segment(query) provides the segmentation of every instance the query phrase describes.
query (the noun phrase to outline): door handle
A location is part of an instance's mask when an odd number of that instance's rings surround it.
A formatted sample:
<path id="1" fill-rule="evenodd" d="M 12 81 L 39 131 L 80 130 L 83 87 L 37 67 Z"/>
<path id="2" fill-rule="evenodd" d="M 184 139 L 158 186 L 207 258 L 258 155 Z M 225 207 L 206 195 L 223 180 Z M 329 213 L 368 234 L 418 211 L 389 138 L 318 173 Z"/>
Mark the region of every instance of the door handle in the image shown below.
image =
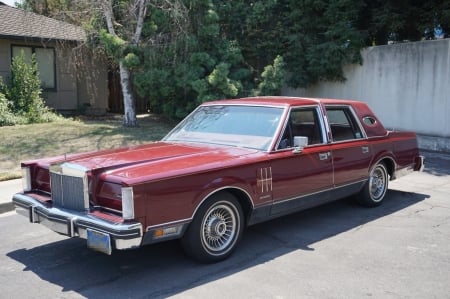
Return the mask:
<path id="1" fill-rule="evenodd" d="M 319 159 L 322 160 L 327 160 L 331 154 L 330 152 L 326 152 L 324 153 L 319 153 Z"/>
<path id="2" fill-rule="evenodd" d="M 369 153 L 369 147 L 365 146 L 364 146 L 360 149 L 362 149 L 362 153 L 364 154 Z"/>

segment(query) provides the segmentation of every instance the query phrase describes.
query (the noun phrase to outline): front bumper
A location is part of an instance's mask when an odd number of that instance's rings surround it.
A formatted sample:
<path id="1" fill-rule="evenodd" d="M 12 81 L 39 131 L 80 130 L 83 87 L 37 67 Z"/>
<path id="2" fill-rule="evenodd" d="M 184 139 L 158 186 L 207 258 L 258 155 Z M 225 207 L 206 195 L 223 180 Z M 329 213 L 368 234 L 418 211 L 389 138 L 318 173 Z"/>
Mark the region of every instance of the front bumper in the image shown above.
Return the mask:
<path id="1" fill-rule="evenodd" d="M 91 248 L 111 255 L 111 248 L 120 249 L 128 249 L 140 247 L 142 242 L 143 233 L 142 224 L 137 222 L 129 223 L 117 223 L 108 221 L 91 215 L 87 212 L 77 212 L 48 206 L 32 197 L 22 193 L 18 193 L 13 196 L 12 200 L 17 213 L 28 218 L 31 223 L 39 223 L 58 233 L 71 237 L 79 237 L 88 240 L 88 244 L 95 244 Z M 89 242 L 93 235 L 100 235 L 106 238 L 102 241 L 105 246 L 97 246 L 98 243 Z"/>

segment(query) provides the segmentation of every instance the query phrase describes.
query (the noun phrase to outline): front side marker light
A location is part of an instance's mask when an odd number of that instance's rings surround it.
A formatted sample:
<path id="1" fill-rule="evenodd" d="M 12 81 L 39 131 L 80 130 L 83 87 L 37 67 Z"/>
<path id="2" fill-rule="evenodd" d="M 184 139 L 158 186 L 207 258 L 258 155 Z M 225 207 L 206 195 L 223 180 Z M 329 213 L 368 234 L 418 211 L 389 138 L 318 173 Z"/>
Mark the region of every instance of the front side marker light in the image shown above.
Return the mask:
<path id="1" fill-rule="evenodd" d="M 122 187 L 121 191 L 122 195 L 122 217 L 127 220 L 134 219 L 134 201 L 133 188 L 131 187 Z"/>
<path id="2" fill-rule="evenodd" d="M 22 183 L 23 191 L 26 192 L 30 191 L 32 190 L 31 185 L 31 172 L 30 167 L 24 167 L 21 169 L 22 173 Z"/>
<path id="3" fill-rule="evenodd" d="M 163 228 L 155 230 L 154 234 L 154 238 L 156 239 L 173 236 L 180 235 L 182 231 L 182 225 L 178 225 L 180 226 L 175 226 Z"/>

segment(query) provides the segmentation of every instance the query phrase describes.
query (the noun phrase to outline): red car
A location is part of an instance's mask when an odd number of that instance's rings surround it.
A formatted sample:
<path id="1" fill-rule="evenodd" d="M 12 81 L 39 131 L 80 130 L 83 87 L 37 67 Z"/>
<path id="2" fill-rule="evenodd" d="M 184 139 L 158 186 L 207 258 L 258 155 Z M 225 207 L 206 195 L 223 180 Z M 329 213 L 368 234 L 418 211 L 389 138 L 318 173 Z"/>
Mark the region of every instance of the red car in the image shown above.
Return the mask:
<path id="1" fill-rule="evenodd" d="M 379 206 L 384 199 L 389 181 L 409 172 L 423 170 L 423 159 L 419 154 L 415 133 L 387 131 L 365 103 L 356 101 L 283 97 L 256 97 L 205 103 L 200 106 L 172 130 L 162 141 L 140 146 L 22 162 L 24 191 L 13 196 L 16 211 L 25 216 L 33 223 L 40 223 L 61 234 L 87 239 L 87 247 L 109 254 L 115 249 L 127 249 L 178 238 L 188 255 L 202 262 L 215 262 L 227 258 L 236 247 L 246 226 L 353 195 L 364 206 Z"/>

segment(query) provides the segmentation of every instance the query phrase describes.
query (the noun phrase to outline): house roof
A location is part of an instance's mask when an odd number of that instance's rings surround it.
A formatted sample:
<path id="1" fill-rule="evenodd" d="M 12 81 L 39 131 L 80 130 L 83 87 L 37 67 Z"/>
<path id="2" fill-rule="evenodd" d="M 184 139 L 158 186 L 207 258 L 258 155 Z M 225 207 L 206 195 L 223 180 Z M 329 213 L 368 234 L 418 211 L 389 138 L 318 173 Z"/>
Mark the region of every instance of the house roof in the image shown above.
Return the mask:
<path id="1" fill-rule="evenodd" d="M 40 15 L 35 13 L 12 7 L 0 2 L 0 38 L 20 38 L 38 40 L 44 39 L 55 40 L 80 41 L 85 40 L 85 35 L 84 31 L 81 27 Z"/>

